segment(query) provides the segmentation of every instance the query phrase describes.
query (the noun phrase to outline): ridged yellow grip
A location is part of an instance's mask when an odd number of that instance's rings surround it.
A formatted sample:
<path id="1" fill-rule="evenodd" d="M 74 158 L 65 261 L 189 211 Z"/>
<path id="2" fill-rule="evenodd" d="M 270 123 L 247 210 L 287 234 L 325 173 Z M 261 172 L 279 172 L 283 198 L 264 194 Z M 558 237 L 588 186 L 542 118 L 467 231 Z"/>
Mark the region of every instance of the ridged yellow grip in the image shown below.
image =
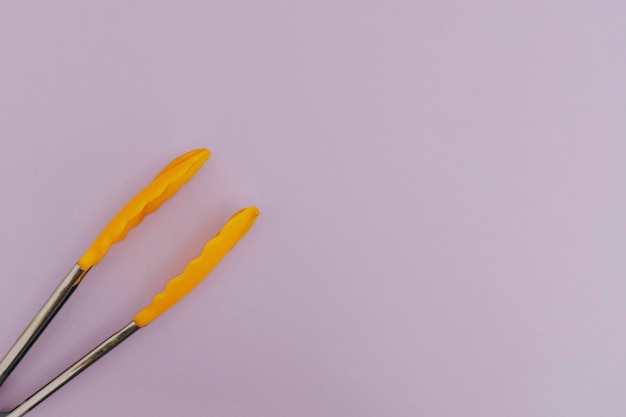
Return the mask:
<path id="1" fill-rule="evenodd" d="M 145 217 L 159 208 L 165 201 L 171 197 L 185 184 L 193 177 L 210 156 L 210 152 L 206 149 L 198 149 L 180 156 L 167 165 L 154 179 L 151 183 L 132 199 L 107 225 L 78 262 L 79 266 L 84 270 L 88 270 L 102 260 L 112 245 L 124 239 L 129 231 L 142 222 Z"/>
<path id="2" fill-rule="evenodd" d="M 260 212 L 255 206 L 240 211 L 233 216 L 216 236 L 205 245 L 200 256 L 189 262 L 182 273 L 168 282 L 164 291 L 154 296 L 151 304 L 144 308 L 132 320 L 140 327 L 146 326 L 179 301 L 195 288 L 214 268 L 221 260 L 249 230 Z"/>

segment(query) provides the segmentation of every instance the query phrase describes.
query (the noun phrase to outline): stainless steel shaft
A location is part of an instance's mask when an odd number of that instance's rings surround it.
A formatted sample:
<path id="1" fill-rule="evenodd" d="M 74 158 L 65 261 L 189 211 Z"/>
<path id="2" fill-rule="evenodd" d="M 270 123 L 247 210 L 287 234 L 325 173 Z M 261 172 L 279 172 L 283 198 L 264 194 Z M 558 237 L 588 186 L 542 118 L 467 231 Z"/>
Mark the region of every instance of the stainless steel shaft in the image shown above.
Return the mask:
<path id="1" fill-rule="evenodd" d="M 0 384 L 1 386 L 45 329 L 50 322 L 59 310 L 71 295 L 87 272 L 77 265 L 75 265 L 52 294 L 0 362 Z"/>
<path id="2" fill-rule="evenodd" d="M 128 325 L 110 337 L 54 379 L 29 398 L 6 415 L 6 417 L 19 417 L 23 416 L 75 377 L 113 349 L 139 329 L 138 325 L 132 320 Z"/>

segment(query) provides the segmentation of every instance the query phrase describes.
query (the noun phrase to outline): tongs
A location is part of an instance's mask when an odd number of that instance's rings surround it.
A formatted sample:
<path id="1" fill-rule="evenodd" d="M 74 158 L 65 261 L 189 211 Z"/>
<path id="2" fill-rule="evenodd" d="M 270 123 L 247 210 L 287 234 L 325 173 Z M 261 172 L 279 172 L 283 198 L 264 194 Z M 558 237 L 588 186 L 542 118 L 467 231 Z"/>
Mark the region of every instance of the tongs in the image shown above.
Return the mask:
<path id="1" fill-rule="evenodd" d="M 129 231 L 142 222 L 145 217 L 156 210 L 194 176 L 210 156 L 210 152 L 205 149 L 199 149 L 187 153 L 175 159 L 160 172 L 151 183 L 132 199 L 109 223 L 59 285 L 0 362 L 0 385 L 5 381 L 61 308 L 74 292 L 90 269 L 99 263 L 114 244 L 124 239 Z M 7 414 L 0 412 L 0 417 L 16 417 L 23 416 L 64 385 L 137 331 L 146 326 L 183 298 L 201 282 L 246 233 L 254 222 L 259 213 L 257 207 L 249 207 L 234 214 L 218 234 L 205 245 L 200 255 L 189 263 L 181 274 L 170 280 L 162 292 L 153 297 L 151 304 L 142 309 L 130 322 L 91 351 Z"/>

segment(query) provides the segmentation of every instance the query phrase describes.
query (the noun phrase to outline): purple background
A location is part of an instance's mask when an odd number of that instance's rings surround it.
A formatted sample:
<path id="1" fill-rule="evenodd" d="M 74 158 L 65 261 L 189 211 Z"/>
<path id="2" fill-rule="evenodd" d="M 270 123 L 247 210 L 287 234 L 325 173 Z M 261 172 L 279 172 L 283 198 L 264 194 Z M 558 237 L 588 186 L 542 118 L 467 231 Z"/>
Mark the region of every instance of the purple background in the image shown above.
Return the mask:
<path id="1" fill-rule="evenodd" d="M 95 269 L 0 392 L 0 409 L 9 409 L 125 323 L 190 260 L 235 210 L 253 203 L 261 207 L 261 217 L 249 235 L 194 294 L 33 411 L 31 416 L 239 416 L 243 417 L 426 416 L 622 416 L 626 414 L 626 184 L 626 36 L 625 1 L 261 1 L 112 1 L 100 2 L 68 1 L 8 1 L 0 3 L 0 252 L 0 350 L 4 352 L 66 272 L 113 214 L 174 156 L 197 147 L 210 147 L 214 156 L 187 187 L 137 229 Z"/>

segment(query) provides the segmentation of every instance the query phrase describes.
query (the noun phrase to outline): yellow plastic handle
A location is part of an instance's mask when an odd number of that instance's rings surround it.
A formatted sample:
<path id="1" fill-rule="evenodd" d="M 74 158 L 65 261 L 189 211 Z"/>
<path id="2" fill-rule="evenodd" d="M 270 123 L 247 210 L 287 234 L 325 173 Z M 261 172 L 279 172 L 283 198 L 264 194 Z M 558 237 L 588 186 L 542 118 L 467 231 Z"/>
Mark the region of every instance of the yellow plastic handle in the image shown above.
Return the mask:
<path id="1" fill-rule="evenodd" d="M 102 260 L 112 245 L 124 239 L 129 231 L 142 222 L 145 217 L 159 208 L 165 201 L 171 197 L 185 184 L 193 177 L 210 156 L 210 152 L 206 149 L 197 149 L 180 156 L 167 165 L 154 179 L 151 183 L 132 199 L 107 225 L 85 253 L 78 261 L 78 265 L 84 270 L 88 270 Z"/>
<path id="2" fill-rule="evenodd" d="M 200 256 L 189 262 L 182 273 L 168 282 L 164 291 L 154 296 L 151 304 L 144 308 L 132 320 L 140 327 L 146 326 L 183 298 L 197 286 L 248 231 L 260 213 L 256 207 L 250 207 L 240 211 L 233 216 L 216 236 L 205 245 Z"/>

